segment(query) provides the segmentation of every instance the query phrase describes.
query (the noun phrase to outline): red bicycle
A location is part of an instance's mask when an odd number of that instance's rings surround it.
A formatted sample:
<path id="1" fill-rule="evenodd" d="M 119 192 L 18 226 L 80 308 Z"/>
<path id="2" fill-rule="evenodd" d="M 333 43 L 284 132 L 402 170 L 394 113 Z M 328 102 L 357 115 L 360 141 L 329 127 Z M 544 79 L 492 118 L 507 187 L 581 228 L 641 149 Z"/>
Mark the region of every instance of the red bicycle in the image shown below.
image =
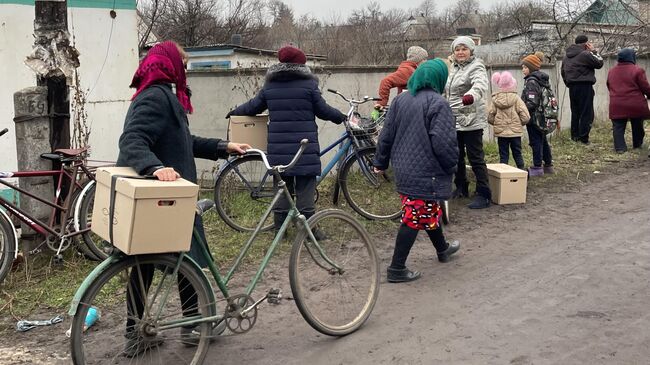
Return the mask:
<path id="1" fill-rule="evenodd" d="M 89 183 L 94 182 L 94 168 L 86 166 L 87 148 L 81 149 L 60 149 L 50 153 L 45 153 L 40 156 L 44 159 L 59 162 L 61 166 L 58 170 L 0 172 L 0 184 L 51 207 L 52 211 L 47 222 L 41 221 L 12 202 L 1 196 L 0 198 L 0 215 L 0 284 L 4 281 L 18 253 L 18 240 L 20 236 L 14 224 L 14 219 L 23 222 L 45 239 L 28 253 L 33 254 L 41 251 L 42 245 L 47 245 L 51 250 L 56 251 L 54 258 L 55 263 L 63 262 L 61 252 L 68 248 L 74 241 L 81 237 L 84 242 L 77 245 L 81 251 L 91 258 L 98 259 L 88 247 L 95 237 L 91 233 L 88 219 L 82 220 L 84 213 L 86 217 L 91 213 L 94 199 L 94 189 L 84 189 Z M 56 177 L 57 184 L 53 201 L 31 193 L 5 179 L 25 177 Z M 8 128 L 0 131 L 0 137 L 8 132 Z M 69 187 L 67 193 L 62 193 L 64 185 Z M 85 205 L 88 211 L 84 212 L 80 209 Z"/>

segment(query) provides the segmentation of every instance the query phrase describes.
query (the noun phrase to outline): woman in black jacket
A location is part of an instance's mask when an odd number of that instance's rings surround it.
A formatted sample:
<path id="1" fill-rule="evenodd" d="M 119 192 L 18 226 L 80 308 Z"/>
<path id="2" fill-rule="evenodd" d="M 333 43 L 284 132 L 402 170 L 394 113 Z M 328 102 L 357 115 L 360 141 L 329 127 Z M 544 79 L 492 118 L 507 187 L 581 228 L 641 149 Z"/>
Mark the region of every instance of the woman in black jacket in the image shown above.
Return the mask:
<path id="1" fill-rule="evenodd" d="M 444 89 L 448 74 L 447 64 L 440 59 L 427 61 L 419 66 L 408 81 L 408 92 L 402 93 L 394 99 L 378 141 L 376 157 L 373 163 L 377 172 L 387 169 L 390 161 L 395 172 L 397 190 L 402 199 L 402 223 L 397 234 L 394 252 L 391 263 L 387 270 L 387 278 L 389 282 L 405 282 L 415 280 L 420 277 L 420 272 L 408 270 L 405 263 L 419 231 L 425 229 L 435 248 L 440 262 L 447 262 L 450 256 L 460 248 L 457 241 L 449 243 L 445 240 L 439 221 L 442 212 L 436 200 L 445 200 L 451 197 L 452 177 L 457 168 L 459 152 L 456 135 L 455 120 L 450 106 L 440 94 Z"/>
<path id="2" fill-rule="evenodd" d="M 131 86 L 137 89 L 125 119 L 124 129 L 119 141 L 119 151 L 117 166 L 133 167 L 139 175 L 152 175 L 163 181 L 173 181 L 180 177 L 195 183 L 197 179 L 194 157 L 214 160 L 227 157 L 229 153 L 244 153 L 250 146 L 212 138 L 202 138 L 191 135 L 187 116 L 193 109 L 187 88 L 184 64 L 187 62 L 187 57 L 181 47 L 169 40 L 153 46 L 141 63 L 133 78 Z M 156 337 L 145 339 L 138 330 L 135 318 L 141 318 L 144 310 L 141 298 L 145 298 L 155 272 L 153 265 L 140 265 L 140 274 L 135 269 L 131 271 L 126 303 L 129 316 L 126 326 L 126 341 L 124 356 L 134 357 L 160 344 L 162 340 Z M 194 289 L 184 277 L 179 274 L 178 281 L 180 298 L 182 303 L 183 315 L 190 316 L 196 312 L 197 298 Z M 192 239 L 189 255 L 202 267 L 208 267 L 201 253 L 200 243 Z M 193 328 L 181 328 L 181 342 L 190 345 L 198 343 L 198 338 L 192 333 Z M 201 217 L 195 216 L 194 227 L 199 233 L 203 242 L 206 242 Z M 176 92 L 171 88 L 174 84 Z"/>
<path id="3" fill-rule="evenodd" d="M 295 195 L 297 208 L 307 219 L 315 213 L 316 177 L 321 174 L 320 150 L 318 138 L 318 127 L 315 121 L 316 117 L 339 124 L 346 120 L 346 115 L 326 103 L 318 87 L 318 80 L 306 65 L 306 55 L 298 48 L 291 46 L 285 46 L 278 51 L 279 64 L 272 65 L 268 70 L 264 86 L 254 98 L 231 111 L 228 115 L 256 115 L 268 109 L 269 117 L 267 155 L 271 165 L 287 165 L 299 149 L 300 141 L 306 138 L 309 142 L 303 154 L 295 166 L 282 174 L 282 178 L 286 183 L 289 190 Z M 280 228 L 289 211 L 289 202 L 283 197 L 274 208 L 274 225 L 276 230 Z"/>

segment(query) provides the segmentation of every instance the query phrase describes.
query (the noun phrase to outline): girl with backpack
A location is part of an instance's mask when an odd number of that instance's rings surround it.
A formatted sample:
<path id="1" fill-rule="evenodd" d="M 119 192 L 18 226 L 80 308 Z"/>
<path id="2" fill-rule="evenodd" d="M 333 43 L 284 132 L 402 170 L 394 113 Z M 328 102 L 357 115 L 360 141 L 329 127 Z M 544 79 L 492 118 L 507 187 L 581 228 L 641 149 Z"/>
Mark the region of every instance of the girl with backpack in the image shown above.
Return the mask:
<path id="1" fill-rule="evenodd" d="M 533 166 L 528 169 L 530 178 L 554 173 L 553 166 L 551 149 L 546 137 L 546 133 L 545 129 L 546 121 L 542 103 L 544 88 L 550 89 L 549 75 L 540 70 L 542 62 L 544 56 L 542 52 L 537 52 L 527 56 L 522 61 L 522 70 L 525 82 L 521 97 L 528 109 L 531 118 L 529 123 L 526 125 L 530 144 L 533 156 Z"/>
<path id="2" fill-rule="evenodd" d="M 508 164 L 511 150 L 517 168 L 524 170 L 524 162 L 521 149 L 521 137 L 523 133 L 523 126 L 527 124 L 530 119 L 530 115 L 526 105 L 516 94 L 517 83 L 510 72 L 505 71 L 501 73 L 494 73 L 491 78 L 494 87 L 497 91 L 492 96 L 492 102 L 489 107 L 488 112 L 488 123 L 493 125 L 494 134 L 497 138 L 499 147 L 500 163 Z"/>

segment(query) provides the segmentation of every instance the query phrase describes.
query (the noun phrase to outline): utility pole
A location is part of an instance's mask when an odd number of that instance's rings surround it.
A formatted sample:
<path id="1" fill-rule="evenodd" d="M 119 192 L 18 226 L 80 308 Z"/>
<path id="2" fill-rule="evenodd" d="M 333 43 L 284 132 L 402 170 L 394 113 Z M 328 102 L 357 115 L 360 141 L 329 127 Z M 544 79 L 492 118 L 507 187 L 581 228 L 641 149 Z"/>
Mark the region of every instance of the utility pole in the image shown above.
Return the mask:
<path id="1" fill-rule="evenodd" d="M 40 154 L 52 151 L 56 149 L 70 147 L 70 131 L 69 120 L 70 109 L 68 84 L 72 79 L 75 68 L 79 66 L 78 51 L 70 45 L 67 20 L 67 0 L 35 0 L 34 34 L 35 38 L 32 53 L 25 59 L 25 64 L 35 72 L 37 77 L 37 86 L 20 90 L 14 94 L 14 102 L 16 129 L 16 144 L 19 170 L 39 170 L 58 169 L 60 165 L 51 166 L 48 162 L 40 159 Z M 51 179 L 33 178 L 19 178 L 19 185 L 28 191 L 44 198 L 55 195 Z M 37 218 L 46 221 L 51 212 L 51 208 L 33 199 L 21 195 L 20 206 Z M 28 236 L 34 232 L 23 227 L 23 234 Z"/>

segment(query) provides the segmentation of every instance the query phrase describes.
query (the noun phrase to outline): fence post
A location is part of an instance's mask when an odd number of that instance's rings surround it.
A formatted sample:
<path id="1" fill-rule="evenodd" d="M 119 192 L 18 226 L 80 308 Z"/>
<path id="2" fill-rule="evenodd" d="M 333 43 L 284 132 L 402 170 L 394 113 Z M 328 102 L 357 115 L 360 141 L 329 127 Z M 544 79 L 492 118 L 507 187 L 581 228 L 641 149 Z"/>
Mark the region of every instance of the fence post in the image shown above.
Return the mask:
<path id="1" fill-rule="evenodd" d="M 17 158 L 18 171 L 51 170 L 51 162 L 40 158 L 40 154 L 51 151 L 50 142 L 50 122 L 48 114 L 48 88 L 40 86 L 26 88 L 14 93 L 15 127 Z M 53 201 L 53 186 L 51 177 L 32 177 L 28 178 L 19 178 L 19 186 L 32 194 Z M 20 200 L 20 208 L 31 214 L 35 218 L 46 222 L 51 212 L 52 208 L 21 193 Z M 22 236 L 33 236 L 35 232 L 22 223 Z"/>

